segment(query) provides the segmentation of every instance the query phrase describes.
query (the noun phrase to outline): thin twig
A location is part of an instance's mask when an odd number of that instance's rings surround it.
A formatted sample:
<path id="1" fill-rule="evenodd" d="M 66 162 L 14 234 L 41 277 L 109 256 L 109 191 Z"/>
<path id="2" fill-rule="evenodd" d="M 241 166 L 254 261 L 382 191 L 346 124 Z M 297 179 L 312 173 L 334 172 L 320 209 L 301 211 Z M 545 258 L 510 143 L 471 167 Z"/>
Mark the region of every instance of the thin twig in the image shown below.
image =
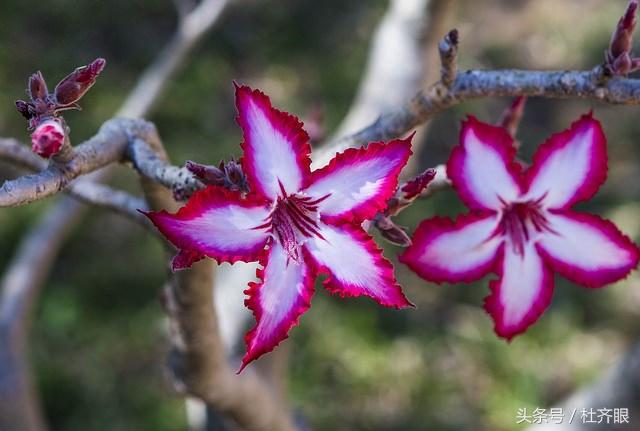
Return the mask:
<path id="1" fill-rule="evenodd" d="M 81 212 L 73 210 L 82 205 L 74 200 L 66 200 L 64 205 L 56 205 L 53 210 L 46 213 L 36 229 L 21 243 L 15 256 L 10 262 L 0 284 L 0 351 L 0 429 L 37 431 L 46 429 L 37 394 L 34 388 L 26 354 L 27 340 L 33 308 L 47 275 L 47 271 L 38 271 L 41 267 L 49 268 L 55 259 L 59 247 L 49 247 L 50 244 L 58 244 L 67 236 L 77 220 L 70 220 L 69 216 L 79 218 Z"/>
<path id="2" fill-rule="evenodd" d="M 457 73 L 457 54 L 459 39 L 458 30 L 453 29 L 441 40 L 438 46 L 439 50 L 441 65 L 441 83 L 445 86 L 449 88 L 454 81 Z"/>

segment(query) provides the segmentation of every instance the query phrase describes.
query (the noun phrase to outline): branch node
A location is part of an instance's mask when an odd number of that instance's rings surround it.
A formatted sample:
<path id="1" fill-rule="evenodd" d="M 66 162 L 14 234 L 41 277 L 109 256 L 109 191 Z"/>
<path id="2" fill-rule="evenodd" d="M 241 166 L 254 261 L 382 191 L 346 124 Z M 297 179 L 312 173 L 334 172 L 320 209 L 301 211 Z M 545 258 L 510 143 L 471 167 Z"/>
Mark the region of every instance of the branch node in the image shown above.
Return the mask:
<path id="1" fill-rule="evenodd" d="M 457 71 L 457 54 L 459 39 L 459 34 L 457 29 L 453 29 L 439 42 L 439 51 L 441 63 L 441 81 L 447 88 L 451 86 L 455 80 Z"/>

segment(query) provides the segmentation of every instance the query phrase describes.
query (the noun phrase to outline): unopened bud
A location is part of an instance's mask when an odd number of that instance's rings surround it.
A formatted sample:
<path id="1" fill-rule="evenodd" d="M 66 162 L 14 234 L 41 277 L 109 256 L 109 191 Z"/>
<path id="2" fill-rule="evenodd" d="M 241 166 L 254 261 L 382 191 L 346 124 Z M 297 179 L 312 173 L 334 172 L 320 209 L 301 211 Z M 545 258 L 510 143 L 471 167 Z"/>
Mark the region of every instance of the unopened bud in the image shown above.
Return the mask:
<path id="1" fill-rule="evenodd" d="M 188 161 L 185 166 L 195 177 L 205 184 L 210 185 L 221 186 L 233 191 L 237 191 L 248 192 L 248 183 L 240 164 L 234 160 L 227 162 L 221 161 L 218 167 L 199 164 L 192 161 Z"/>
<path id="2" fill-rule="evenodd" d="M 614 31 L 610 42 L 609 51 L 613 58 L 617 58 L 621 54 L 630 52 L 632 44 L 632 37 L 636 22 L 636 13 L 638 6 L 637 0 L 631 0 L 628 5 L 624 14 L 620 19 Z"/>
<path id="3" fill-rule="evenodd" d="M 78 101 L 91 87 L 95 83 L 96 79 L 105 67 L 106 61 L 102 58 L 98 58 L 88 65 L 80 67 L 60 81 L 55 88 L 54 92 L 56 103 L 60 106 L 70 105 Z"/>
<path id="4" fill-rule="evenodd" d="M 612 62 L 611 67 L 615 75 L 626 76 L 631 72 L 632 66 L 632 60 L 629 53 L 625 52 L 621 54 Z"/>
<path id="5" fill-rule="evenodd" d="M 636 24 L 636 14 L 638 7 L 638 0 L 630 0 L 624 15 L 620 19 L 612 35 L 608 49 L 605 53 L 606 65 L 609 71 L 614 75 L 626 76 L 627 74 L 636 70 L 631 54 L 633 32 Z"/>
<path id="6" fill-rule="evenodd" d="M 37 70 L 37 72 L 31 75 L 28 82 L 28 91 L 29 95 L 32 100 L 45 100 L 48 95 L 48 91 L 46 83 L 41 72 Z"/>
<path id="7" fill-rule="evenodd" d="M 502 127 L 507 130 L 511 137 L 515 138 L 519 124 L 523 116 L 526 99 L 523 95 L 515 98 L 511 105 L 503 112 L 498 123 Z"/>
<path id="8" fill-rule="evenodd" d="M 225 179 L 227 183 L 225 185 L 228 189 L 234 190 L 248 192 L 248 183 L 245 175 L 240 164 L 233 159 L 224 165 Z"/>
<path id="9" fill-rule="evenodd" d="M 30 108 L 30 104 L 29 103 L 22 100 L 16 100 L 15 103 L 16 108 L 20 114 L 28 120 L 33 116 L 33 114 Z"/>
<path id="10" fill-rule="evenodd" d="M 405 247 L 411 246 L 412 242 L 409 236 L 403 228 L 395 224 L 390 218 L 379 213 L 374 220 L 375 227 L 380 231 L 382 236 L 388 241 L 394 244 Z"/>
<path id="11" fill-rule="evenodd" d="M 409 181 L 401 188 L 402 194 L 402 198 L 405 200 L 412 200 L 416 198 L 429 184 L 434 178 L 436 173 L 435 169 L 427 169 L 415 178 L 413 180 Z"/>
<path id="12" fill-rule="evenodd" d="M 56 119 L 49 119 L 39 124 L 31 136 L 32 144 L 32 150 L 37 154 L 45 158 L 49 158 L 58 153 L 62 147 L 65 140 L 65 133 L 64 128 L 60 121 Z"/>
<path id="13" fill-rule="evenodd" d="M 225 182 L 225 173 L 220 169 L 214 166 L 204 165 L 191 161 L 187 161 L 185 167 L 198 179 L 204 184 L 209 185 L 224 186 Z"/>

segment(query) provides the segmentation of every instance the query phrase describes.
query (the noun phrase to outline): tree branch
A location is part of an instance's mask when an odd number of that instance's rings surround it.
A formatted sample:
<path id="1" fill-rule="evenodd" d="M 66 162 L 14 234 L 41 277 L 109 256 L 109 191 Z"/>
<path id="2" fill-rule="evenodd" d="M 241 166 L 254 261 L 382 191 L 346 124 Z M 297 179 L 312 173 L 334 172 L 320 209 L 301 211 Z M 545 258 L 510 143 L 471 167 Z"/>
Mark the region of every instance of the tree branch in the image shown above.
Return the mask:
<path id="1" fill-rule="evenodd" d="M 22 176 L 14 180 L 5 181 L 0 190 L 0 206 L 4 207 L 9 206 L 23 205 L 52 195 L 66 188 L 73 179 L 104 167 L 112 163 L 122 161 L 131 135 L 144 139 L 149 139 L 149 133 L 155 133 L 155 127 L 150 124 L 140 120 L 122 119 L 116 118 L 106 122 L 95 136 L 75 148 L 74 155 L 71 159 L 63 163 L 52 161 L 46 169 L 38 173 Z"/>
<path id="2" fill-rule="evenodd" d="M 46 245 L 60 243 L 68 234 L 76 220 L 70 220 L 69 217 L 80 216 L 80 212 L 73 210 L 81 204 L 74 200 L 69 200 L 63 205 L 56 206 L 53 211 L 47 212 L 38 226 L 27 239 L 21 243 L 15 257 L 9 264 L 0 284 L 0 361 L 0 430 L 25 430 L 34 431 L 46 429 L 26 358 L 27 340 L 33 308 L 48 273 L 37 270 L 42 267 L 50 267 L 57 253 L 57 248 Z"/>
<path id="3" fill-rule="evenodd" d="M 86 180 L 71 183 L 65 192 L 82 202 L 107 209 L 122 215 L 146 227 L 150 227 L 146 218 L 138 210 L 147 208 L 146 202 L 127 193 L 102 184 Z M 30 151 L 27 147 L 16 140 L 0 138 L 0 159 L 10 162 L 24 169 L 35 171 L 41 171 L 47 168 L 47 162 Z"/>
<path id="4" fill-rule="evenodd" d="M 352 135 L 336 140 L 330 144 L 330 151 L 338 152 L 348 148 L 360 146 L 370 142 L 392 139 L 403 135 L 418 125 L 427 121 L 435 114 L 465 101 L 489 97 L 535 96 L 549 98 L 578 98 L 598 100 L 608 103 L 634 105 L 640 103 L 640 80 L 636 79 L 618 78 L 604 79 L 603 68 L 599 66 L 589 71 L 571 71 L 471 70 L 459 73 L 449 89 L 440 81 L 424 91 L 419 92 L 412 100 L 395 110 L 382 115 L 371 125 Z"/>
<path id="5" fill-rule="evenodd" d="M 382 116 L 372 125 L 353 135 L 338 141 L 335 145 L 346 148 L 378 140 L 387 140 L 401 135 L 430 118 L 434 114 L 464 101 L 486 97 L 525 96 L 540 96 L 552 98 L 578 97 L 596 99 L 617 104 L 640 104 L 640 80 L 616 78 L 602 82 L 599 67 L 591 71 L 568 71 L 556 72 L 509 70 L 487 71 L 468 71 L 458 75 L 449 90 L 440 82 L 434 85 L 425 93 L 420 92 L 411 102 L 397 110 Z M 96 136 L 76 148 L 76 156 L 65 164 L 54 164 L 39 174 L 24 176 L 5 183 L 0 190 L 0 206 L 9 206 L 25 204 L 53 194 L 65 188 L 72 179 L 122 159 L 128 138 L 121 128 L 115 127 L 111 130 L 112 122 L 127 121 L 122 118 L 108 121 Z M 182 171 L 164 172 L 167 177 L 158 179 L 168 185 L 177 185 L 177 180 L 173 175 L 181 176 Z M 125 127 L 130 136 L 138 135 L 143 139 L 148 130 L 135 130 L 139 123 L 131 123 Z M 116 145 L 103 146 L 107 140 L 113 141 Z"/>
<path id="6" fill-rule="evenodd" d="M 135 168 L 143 175 L 168 188 L 177 192 L 183 197 L 189 197 L 196 190 L 204 188 L 204 184 L 194 177 L 190 171 L 183 167 L 169 165 L 145 140 L 137 138 L 132 139 L 127 152 L 128 157 L 133 163 Z"/>
<path id="7" fill-rule="evenodd" d="M 391 0 L 384 16 L 373 34 L 367 62 L 353 102 L 343 120 L 333 135 L 340 137 L 358 130 L 371 122 L 381 113 L 392 110 L 409 98 L 420 88 L 425 66 L 423 59 L 422 37 L 424 32 L 425 17 L 431 3 L 437 2 L 425 0 Z M 335 154 L 330 148 L 325 152 L 325 145 L 320 147 L 312 163 L 314 167 L 324 166 Z M 388 88 L 394 88 L 391 93 Z"/>

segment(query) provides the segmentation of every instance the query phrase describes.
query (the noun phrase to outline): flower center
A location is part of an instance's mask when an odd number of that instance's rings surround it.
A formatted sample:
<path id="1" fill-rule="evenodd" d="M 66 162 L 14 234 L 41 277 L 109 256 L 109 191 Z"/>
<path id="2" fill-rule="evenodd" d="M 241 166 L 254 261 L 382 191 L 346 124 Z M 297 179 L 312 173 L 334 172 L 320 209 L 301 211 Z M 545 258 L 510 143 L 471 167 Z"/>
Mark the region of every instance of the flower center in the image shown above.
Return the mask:
<path id="1" fill-rule="evenodd" d="M 537 233 L 545 231 L 553 232 L 541 206 L 541 199 L 533 201 L 519 202 L 510 204 L 504 203 L 504 207 L 500 224 L 499 232 L 508 237 L 515 253 L 521 256 L 524 254 L 524 248 L 526 243 Z"/>
<path id="2" fill-rule="evenodd" d="M 307 196 L 294 194 L 279 197 L 273 210 L 267 219 L 265 224 L 258 228 L 269 228 L 276 239 L 282 246 L 290 258 L 298 262 L 301 260 L 300 247 L 305 238 L 317 237 L 324 239 L 319 230 L 318 205 L 322 200 L 326 199 L 327 196 L 317 199 Z"/>

